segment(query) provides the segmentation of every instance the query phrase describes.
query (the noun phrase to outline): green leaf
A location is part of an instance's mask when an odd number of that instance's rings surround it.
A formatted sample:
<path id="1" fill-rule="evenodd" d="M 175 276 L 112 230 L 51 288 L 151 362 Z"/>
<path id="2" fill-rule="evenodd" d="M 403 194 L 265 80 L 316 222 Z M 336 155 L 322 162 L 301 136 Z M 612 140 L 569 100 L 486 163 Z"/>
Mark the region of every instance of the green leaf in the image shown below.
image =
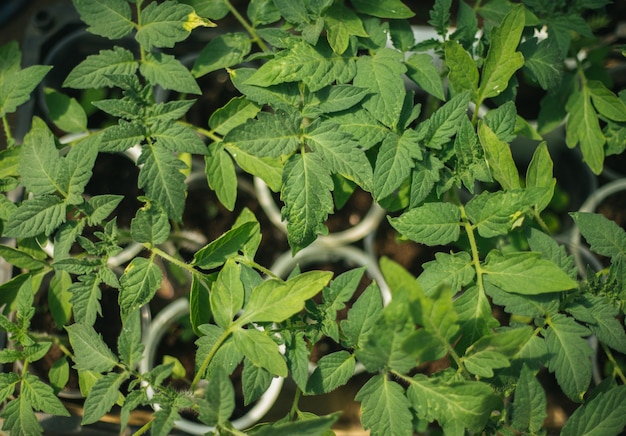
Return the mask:
<path id="1" fill-rule="evenodd" d="M 450 139 L 458 130 L 463 118 L 467 116 L 467 111 L 470 99 L 470 92 L 464 92 L 453 97 L 436 111 L 433 114 L 428 120 L 420 124 L 418 132 L 424 135 L 423 143 L 430 148 L 439 149 L 450 140 Z"/>
<path id="2" fill-rule="evenodd" d="M 507 313 L 514 313 L 517 315 L 532 317 L 544 316 L 558 312 L 559 308 L 559 293 L 552 293 L 533 295 L 523 294 L 525 295 L 507 292 L 497 287 L 486 280 L 485 283 L 485 291 L 492 299 L 494 303 L 504 307 Z"/>
<path id="3" fill-rule="evenodd" d="M 227 422 L 231 416 L 235 408 L 235 392 L 231 381 L 223 369 L 219 368 L 212 375 L 209 379 L 204 400 L 206 407 L 200 407 L 200 420 L 208 425 L 215 425 Z"/>
<path id="4" fill-rule="evenodd" d="M 373 435 L 405 435 L 412 433 L 412 415 L 409 402 L 405 395 L 404 390 L 399 384 L 393 381 L 389 380 L 385 374 L 380 374 L 372 377 L 359 391 L 354 399 L 361 402 L 361 421 L 365 430 L 370 429 Z"/>
<path id="5" fill-rule="evenodd" d="M 308 87 L 311 92 L 315 92 L 335 82 L 339 84 L 346 83 L 353 79 L 356 73 L 355 60 L 349 56 L 342 56 L 335 53 L 326 45 L 321 42 L 315 47 L 303 41 L 294 43 L 289 49 L 282 52 L 259 68 L 252 76 L 247 78 L 244 84 L 262 87 L 288 82 L 297 82 L 301 81 Z M 251 98 L 248 92 L 243 93 Z M 361 86 L 355 82 L 354 86 Z"/>
<path id="6" fill-rule="evenodd" d="M 251 49 L 251 42 L 249 36 L 243 32 L 220 34 L 207 43 L 198 56 L 191 70 L 192 75 L 197 78 L 205 75 L 211 72 L 226 68 L 231 67 L 242 62 Z"/>
<path id="7" fill-rule="evenodd" d="M 333 85 L 322 89 L 314 95 L 319 99 L 319 103 L 314 101 L 315 106 L 315 110 L 321 113 L 333 113 L 343 111 L 353 107 L 363 100 L 363 99 L 367 94 L 367 90 L 353 85 Z"/>
<path id="8" fill-rule="evenodd" d="M 2 430 L 10 430 L 11 434 L 24 435 L 37 435 L 43 433 L 43 429 L 40 425 L 31 405 L 25 396 L 20 395 L 15 399 L 8 402 L 0 413 L 0 417 L 4 419 Z"/>
<path id="9" fill-rule="evenodd" d="M 224 138 L 224 144 L 232 143 L 236 147 L 250 153 L 260 157 L 272 157 L 276 158 L 281 156 L 290 154 L 297 149 L 300 143 L 299 138 L 299 128 L 300 120 L 293 116 L 280 112 L 275 114 L 259 113 L 257 120 L 250 120 L 245 123 L 234 128 L 228 132 Z"/>
<path id="10" fill-rule="evenodd" d="M 490 334 L 482 336 L 467 349 L 463 359 L 466 369 L 480 377 L 492 378 L 494 375 L 493 369 L 509 367 L 511 364 L 510 359 L 516 355 L 531 338 L 533 333 L 533 329 L 526 326 L 521 327 L 506 329 Z"/>
<path id="11" fill-rule="evenodd" d="M 451 288 L 453 293 L 460 291 L 463 287 L 471 283 L 475 276 L 475 273 L 469 253 L 462 252 L 451 254 L 440 252 L 435 253 L 435 260 L 427 262 L 423 264 L 423 271 L 418 278 L 418 282 L 426 294 L 429 294 L 444 283 Z"/>
<path id="12" fill-rule="evenodd" d="M 425 91 L 430 94 L 443 101 L 445 98 L 442 79 L 439 71 L 433 62 L 433 58 L 428 54 L 413 53 L 406 61 L 407 69 L 407 75 Z"/>
<path id="13" fill-rule="evenodd" d="M 589 80 L 587 84 L 591 97 L 593 103 L 599 114 L 613 121 L 622 122 L 626 121 L 626 103 L 606 87 L 602 82 L 595 80 Z"/>
<path id="14" fill-rule="evenodd" d="M 326 29 L 328 41 L 334 52 L 341 55 L 346 51 L 350 43 L 350 38 L 354 36 L 361 37 L 367 37 L 368 35 L 364 28 L 361 20 L 357 14 L 340 3 L 335 3 L 326 10 L 324 17 L 324 28 Z"/>
<path id="15" fill-rule="evenodd" d="M 591 356 L 593 352 L 587 341 L 583 338 L 590 334 L 589 330 L 579 324 L 573 319 L 562 314 L 555 314 L 549 321 L 545 334 L 545 340 L 549 357 L 547 364 L 550 371 L 555 373 L 558 382 L 563 391 L 572 401 L 581 402 L 589 386 L 592 374 Z"/>
<path id="16" fill-rule="evenodd" d="M 145 60 L 140 64 L 140 71 L 151 84 L 182 93 L 201 94 L 199 86 L 189 70 L 178 60 L 174 56 L 158 52 L 147 53 Z"/>
<path id="17" fill-rule="evenodd" d="M 86 325 L 78 322 L 64 328 L 69 333 L 69 338 L 74 354 L 75 368 L 80 371 L 84 371 L 105 372 L 110 371 L 119 363 L 116 357 L 104 342 L 100 334 L 98 334 L 92 326 Z"/>
<path id="18" fill-rule="evenodd" d="M 454 142 L 454 149 L 456 156 L 456 160 L 455 171 L 459 179 L 468 190 L 473 193 L 475 188 L 475 183 L 477 180 L 487 182 L 493 181 L 491 174 L 485 155 L 484 150 L 478 141 L 478 137 L 470 120 L 463 117 Z"/>
<path id="19" fill-rule="evenodd" d="M 189 5 L 193 7 L 198 15 L 214 20 L 219 20 L 227 16 L 230 11 L 227 4 L 222 0 L 182 0 L 181 2 Z"/>
<path id="20" fill-rule="evenodd" d="M 15 112 L 17 107 L 28 101 L 32 92 L 50 70 L 53 66 L 35 65 L 7 74 L 0 83 L 0 116 L 3 117 L 7 114 Z"/>
<path id="21" fill-rule="evenodd" d="M 524 57 L 524 69 L 530 72 L 530 76 L 539 83 L 539 84 L 545 91 L 558 85 L 562 79 L 563 71 L 563 60 L 560 54 L 560 51 L 556 44 L 549 38 L 540 41 L 536 38 L 529 38 L 521 44 L 519 48 Z"/>
<path id="22" fill-rule="evenodd" d="M 341 126 L 341 130 L 349 134 L 365 149 L 369 149 L 382 141 L 388 134 L 389 130 L 379 122 L 368 112 L 364 110 L 358 110 L 339 113 L 333 116 L 333 120 Z"/>
<path id="23" fill-rule="evenodd" d="M 139 65 L 131 51 L 121 47 L 117 46 L 109 50 L 100 50 L 98 54 L 88 56 L 81 62 L 69 73 L 62 86 L 80 89 L 85 89 L 107 87 L 114 86 L 114 81 L 109 77 L 119 75 L 131 75 L 135 73 Z M 86 2 L 89 0 L 81 0 Z"/>
<path id="24" fill-rule="evenodd" d="M 120 393 L 120 388 L 122 384 L 129 376 L 125 373 L 109 373 L 98 379 L 85 400 L 83 416 L 81 422 L 82 426 L 96 422 L 106 414 L 118 400 Z"/>
<path id="25" fill-rule="evenodd" d="M 358 143 L 354 142 L 348 134 L 342 132 L 338 124 L 327 122 L 321 122 L 315 124 L 304 136 L 308 146 L 317 154 L 321 157 L 326 165 L 333 173 L 337 173 L 355 182 L 365 190 L 371 190 L 372 171 L 371 166 L 365 154 L 360 148 Z"/>
<path id="26" fill-rule="evenodd" d="M 445 244 L 456 241 L 459 237 L 460 233 L 460 226 L 461 214 L 458 207 L 450 203 L 425 203 L 424 205 L 408 210 L 398 217 L 394 218 L 389 218 L 391 225 L 403 235 L 414 241 L 432 246 Z"/>
<path id="27" fill-rule="evenodd" d="M 249 431 L 250 436 L 289 436 L 293 435 L 306 436 L 310 436 L 325 435 L 332 431 L 332 427 L 338 419 L 340 414 L 336 413 L 319 417 L 310 417 L 306 415 L 297 421 L 286 421 L 280 420 L 275 423 L 256 426 Z"/>
<path id="28" fill-rule="evenodd" d="M 71 297 L 71 293 L 68 290 L 71 284 L 71 278 L 68 272 L 57 271 L 51 279 L 48 296 L 48 302 L 50 307 L 50 311 L 56 324 L 59 328 L 68 324 L 71 317 L 72 306 L 70 301 Z"/>
<path id="29" fill-rule="evenodd" d="M 311 271 L 296 276 L 286 281 L 276 279 L 266 280 L 253 289 L 243 313 L 237 320 L 237 325 L 244 325 L 250 322 L 281 322 L 303 309 L 305 301 L 311 298 L 323 289 L 328 284 L 333 272 Z"/>
<path id="30" fill-rule="evenodd" d="M 30 191 L 37 195 L 44 194 L 52 194 L 56 192 L 61 192 L 64 196 L 68 193 L 63 191 L 60 185 L 60 179 L 63 163 L 55 144 L 53 134 L 48 128 L 43 120 L 38 117 L 34 117 L 32 121 L 32 125 L 31 129 L 25 137 L 20 150 L 18 165 L 18 170 L 21 176 L 21 180 L 24 186 Z"/>
<path id="31" fill-rule="evenodd" d="M 600 214 L 583 212 L 575 212 L 570 214 L 574 220 L 580 231 L 590 245 L 591 250 L 601 255 L 615 259 L 619 255 L 626 254 L 626 232 L 613 221 Z"/>
<path id="32" fill-rule="evenodd" d="M 380 316 L 383 306 L 380 290 L 377 285 L 374 283 L 369 285 L 348 311 L 347 318 L 341 321 L 340 325 L 343 332 L 347 337 L 350 344 L 355 348 L 360 346 L 362 342 L 368 335 L 374 326 L 376 321 Z"/>
<path id="33" fill-rule="evenodd" d="M 526 174 L 526 187 L 535 187 L 548 188 L 543 198 L 539 200 L 535 206 L 538 212 L 544 210 L 550 203 L 552 199 L 557 181 L 553 176 L 553 163 L 548 150 L 547 143 L 541 142 L 534 153 Z"/>
<path id="34" fill-rule="evenodd" d="M 537 229 L 530 229 L 529 235 L 527 239 L 531 250 L 532 251 L 540 253 L 547 259 L 552 261 L 564 271 L 573 279 L 577 279 L 577 269 L 574 262 L 574 257 L 567 253 L 564 246 L 556 242 L 555 238 Z"/>
<path id="35" fill-rule="evenodd" d="M 154 436 L 166 436 L 170 434 L 175 425 L 176 421 L 180 420 L 181 417 L 178 410 L 182 408 L 189 402 L 189 399 L 185 398 L 182 393 L 175 393 L 172 398 L 168 398 L 164 404 L 160 404 L 161 408 L 154 413 L 154 418 L 151 430 L 151 434 L 154 433 Z"/>
<path id="36" fill-rule="evenodd" d="M 195 253 L 194 258 L 193 265 L 199 268 L 206 269 L 211 269 L 219 266 L 226 262 L 226 260 L 237 255 L 244 246 L 258 231 L 257 224 L 253 222 L 248 222 L 232 228 L 210 243 Z"/>
<path id="37" fill-rule="evenodd" d="M 494 131 L 484 122 L 480 121 L 478 128 L 478 135 L 484 150 L 487 161 L 494 179 L 499 182 L 505 190 L 510 190 L 521 189 L 520 180 L 518 171 L 512 156 L 510 146 L 506 143 L 500 140 Z"/>
<path id="38" fill-rule="evenodd" d="M 100 304 L 101 292 L 100 288 L 101 280 L 93 274 L 89 275 L 79 276 L 77 280 L 70 286 L 69 290 L 72 294 L 71 300 L 74 317 L 76 321 L 90 326 L 94 324 L 96 319 L 97 315 L 101 313 L 101 308 Z"/>
<path id="39" fill-rule="evenodd" d="M 255 156 L 235 147 L 231 144 L 227 144 L 226 148 L 244 172 L 261 178 L 268 186 L 272 191 L 276 192 L 280 191 L 282 184 L 282 174 L 283 168 L 282 161 L 278 158 L 265 158 Z"/>
<path id="40" fill-rule="evenodd" d="M 286 363 L 278 347 L 278 344 L 271 339 L 266 333 L 255 329 L 238 329 L 233 332 L 233 339 L 236 346 L 254 365 L 263 368 L 274 375 L 285 377 L 289 374 Z"/>
<path id="41" fill-rule="evenodd" d="M 99 150 L 106 152 L 123 152 L 136 145 L 142 144 L 145 141 L 146 135 L 145 127 L 135 122 L 128 122 L 120 120 L 118 125 L 110 126 L 101 131 L 101 138 L 99 142 Z"/>
<path id="42" fill-rule="evenodd" d="M 176 42 L 180 42 L 188 37 L 190 30 L 198 25 L 208 25 L 210 21 L 201 19 L 195 13 L 192 7 L 170 0 L 160 3 L 149 3 L 141 12 L 141 20 L 135 36 L 136 39 L 146 51 L 150 51 L 153 47 L 164 48 L 162 47 L 170 48 L 174 46 Z"/>
<path id="43" fill-rule="evenodd" d="M 87 141 L 81 141 L 72 147 L 63 161 L 59 179 L 61 187 L 67 194 L 66 201 L 69 204 L 82 204 L 84 201 L 83 195 L 85 187 L 91 179 L 93 168 L 98 154 L 98 150 L 94 143 Z"/>
<path id="44" fill-rule="evenodd" d="M 108 99 L 90 102 L 92 105 L 110 115 L 128 120 L 133 120 L 139 118 L 139 116 L 145 112 L 145 109 L 135 101 L 127 97 L 123 97 L 119 99 Z M 160 103 L 161 108 L 164 103 Z"/>
<path id="45" fill-rule="evenodd" d="M 370 95 L 363 103 L 363 107 L 369 111 L 376 119 L 389 128 L 396 128 L 400 118 L 406 92 L 402 76 L 406 72 L 406 68 L 402 62 L 401 54 L 394 50 L 385 48 L 376 52 L 374 56 L 363 56 L 359 57 L 356 64 L 357 72 L 353 82 L 355 86 L 368 89 Z"/>
<path id="46" fill-rule="evenodd" d="M 326 234 L 328 230 L 324 224 L 328 214 L 333 213 L 334 207 L 331 192 L 334 185 L 326 164 L 316 153 L 295 154 L 286 162 L 283 172 L 283 190 L 280 196 L 285 205 L 282 211 L 282 217 L 287 220 L 288 240 L 293 252 L 296 252 L 312 243 L 316 238 L 318 234 Z"/>
<path id="47" fill-rule="evenodd" d="M 125 269 L 120 281 L 119 303 L 122 315 L 125 315 L 130 313 L 151 301 L 154 295 L 160 286 L 162 278 L 162 274 L 161 270 L 152 257 L 148 259 L 140 257 L 135 257 Z"/>
<path id="48" fill-rule="evenodd" d="M 35 410 L 42 411 L 45 413 L 61 416 L 71 416 L 55 394 L 51 386 L 45 383 L 35 376 L 31 374 L 27 374 L 22 379 L 20 386 L 21 391 L 20 392 Z"/>
<path id="49" fill-rule="evenodd" d="M 477 286 L 472 286 L 455 299 L 453 303 L 453 308 L 458 314 L 459 333 L 460 339 L 455 345 L 455 350 L 464 350 L 480 338 L 491 333 L 493 328 L 499 327 L 500 323 L 493 317 L 491 304 L 485 293 L 480 290 Z"/>
<path id="50" fill-rule="evenodd" d="M 122 330 L 117 340 L 118 352 L 121 361 L 129 367 L 133 367 L 141 361 L 143 355 L 144 347 L 142 340 L 142 336 L 145 332 L 142 331 L 141 318 L 144 315 L 138 310 L 130 314 L 127 314 L 122 321 Z"/>
<path id="51" fill-rule="evenodd" d="M 430 152 L 424 153 L 424 159 L 415 163 L 415 167 L 412 172 L 411 177 L 410 202 L 409 206 L 413 208 L 421 205 L 433 189 L 436 183 L 441 180 L 444 164 Z"/>
<path id="52" fill-rule="evenodd" d="M 535 433 L 540 432 L 543 426 L 543 422 L 547 416 L 547 407 L 546 396 L 542 386 L 531 370 L 525 364 L 522 370 L 515 390 L 514 399 L 512 407 L 512 427 L 519 431 L 529 431 Z"/>
<path id="53" fill-rule="evenodd" d="M 55 90 L 47 87 L 44 90 L 46 104 L 48 108 L 50 118 L 55 125 L 62 130 L 70 133 L 87 131 L 87 116 L 84 110 L 77 100 Z"/>
<path id="54" fill-rule="evenodd" d="M 538 253 L 526 252 L 519 252 L 502 255 L 492 251 L 487 258 L 483 268 L 486 275 L 485 280 L 506 291 L 526 295 L 533 295 L 570 290 L 575 288 L 579 285 L 554 263 L 541 257 Z"/>
<path id="55" fill-rule="evenodd" d="M 241 280 L 241 266 L 232 259 L 228 259 L 220 271 L 215 282 L 213 284 L 210 295 L 211 310 L 216 323 L 223 328 L 227 328 L 231 324 L 238 312 L 242 309 L 244 301 L 244 288 Z"/>
<path id="56" fill-rule="evenodd" d="M 487 112 L 484 117 L 484 121 L 501 142 L 509 143 L 516 139 L 517 123 L 518 118 L 515 104 L 512 100 L 507 102 L 498 107 Z"/>
<path id="57" fill-rule="evenodd" d="M 170 224 L 166 214 L 156 205 L 152 204 L 148 204 L 137 211 L 136 215 L 131 222 L 131 236 L 136 242 L 157 245 L 165 242 L 169 236 L 170 228 Z"/>
<path id="58" fill-rule="evenodd" d="M 413 157 L 416 155 L 414 149 L 418 148 L 417 144 L 410 140 L 412 135 L 407 132 L 415 132 L 411 130 L 406 130 L 401 137 L 394 133 L 389 133 L 385 138 L 382 143 L 378 153 L 373 176 L 374 178 L 374 193 L 376 200 L 380 200 L 390 195 L 401 186 L 404 181 L 410 176 L 411 170 L 414 166 Z"/>
<path id="59" fill-rule="evenodd" d="M 237 196 L 237 183 L 238 185 L 236 170 L 233 161 L 228 152 L 224 151 L 223 142 L 216 144 L 212 144 L 209 148 L 209 152 L 205 159 L 205 171 L 209 186 L 216 194 L 220 203 L 222 203 L 226 209 L 232 212 L 234 209 Z"/>
<path id="60" fill-rule="evenodd" d="M 0 81 L 4 81 L 9 74 L 19 71 L 21 67 L 22 55 L 20 48 L 17 41 L 13 40 L 8 42 L 0 47 Z"/>
<path id="61" fill-rule="evenodd" d="M 411 402 L 411 406 L 415 409 L 419 417 L 430 422 L 437 420 L 446 434 L 464 435 L 463 428 L 475 432 L 479 432 L 483 430 L 492 412 L 501 409 L 502 405 L 500 399 L 488 385 L 478 381 L 461 381 L 446 383 L 438 379 L 429 378 L 421 374 L 414 376 L 408 389 L 407 395 Z"/>
<path id="62" fill-rule="evenodd" d="M 299 24 L 305 23 L 309 21 L 308 14 L 305 3 L 301 2 L 295 2 L 287 0 L 272 0 L 275 6 L 283 17 L 290 23 Z"/>
<path id="63" fill-rule="evenodd" d="M 361 13 L 374 16 L 380 18 L 384 18 L 399 19 L 410 18 L 416 15 L 400 0 L 383 0 L 375 2 L 371 2 L 367 0 L 351 0 L 352 4 L 357 11 Z"/>
<path id="64" fill-rule="evenodd" d="M 157 122 L 150 128 L 150 136 L 154 139 L 161 145 L 176 153 L 184 152 L 194 154 L 202 155 L 207 154 L 207 147 L 192 128 L 175 122 Z"/>
<path id="65" fill-rule="evenodd" d="M 242 388 L 244 396 L 244 404 L 247 405 L 258 399 L 269 387 L 273 379 L 271 373 L 264 369 L 256 366 L 247 359 L 244 359 L 244 368 L 242 374 L 243 387 Z"/>
<path id="66" fill-rule="evenodd" d="M 597 175 L 602 171 L 604 158 L 604 145 L 606 141 L 601 129 L 597 113 L 592 104 L 590 89 L 586 86 L 580 91 L 573 91 L 568 98 L 566 105 L 566 109 L 569 114 L 566 125 L 566 143 L 571 148 L 579 144 L 582 152 L 584 160 L 593 172 Z"/>
<path id="67" fill-rule="evenodd" d="M 309 363 L 310 351 L 307 343 L 305 339 L 304 332 L 300 331 L 288 332 L 284 334 L 285 338 L 285 355 L 290 375 L 298 387 L 304 392 L 306 389 L 306 385 L 309 374 Z"/>
<path id="68" fill-rule="evenodd" d="M 259 112 L 261 108 L 256 104 L 244 97 L 235 97 L 222 107 L 213 112 L 209 119 L 209 126 L 212 130 L 221 135 L 225 135 L 234 128 L 244 123 L 249 119 L 254 118 Z"/>
<path id="69" fill-rule="evenodd" d="M 447 41 L 445 45 L 445 62 L 449 69 L 448 78 L 451 88 L 456 92 L 470 91 L 474 95 L 478 89 L 479 73 L 476 64 L 469 53 L 464 49 L 462 45 L 455 41 Z"/>
<path id="70" fill-rule="evenodd" d="M 50 235 L 66 218 L 66 207 L 62 199 L 53 195 L 43 195 L 26 200 L 18 207 L 5 224 L 4 236 L 26 238 L 36 236 L 40 234 Z"/>
<path id="71" fill-rule="evenodd" d="M 0 245 L 0 257 L 15 267 L 28 270 L 39 270 L 50 266 L 47 262 L 34 257 L 28 252 L 5 245 Z"/>
<path id="72" fill-rule="evenodd" d="M 578 408 L 570 417 L 563 428 L 561 434 L 564 436 L 583 436 L 617 435 L 623 432 L 624 426 L 626 426 L 626 387 L 622 385 L 616 386 L 605 392 L 600 393 L 583 406 Z"/>
<path id="73" fill-rule="evenodd" d="M 138 183 L 138 187 L 144 189 L 150 200 L 156 201 L 166 213 L 168 217 L 176 221 L 181 221 L 184 207 L 186 187 L 185 182 L 185 176 L 180 170 L 186 166 L 183 162 L 173 155 L 169 150 L 156 146 L 144 147 L 138 162 L 138 164 L 143 164 L 139 174 Z"/>
<path id="74" fill-rule="evenodd" d="M 430 16 L 430 20 L 428 20 L 428 24 L 434 28 L 438 34 L 445 37 L 450 26 L 450 14 L 451 0 L 436 0 L 429 14 Z"/>
<path id="75" fill-rule="evenodd" d="M 192 277 L 190 293 L 189 297 L 190 303 L 190 319 L 192 327 L 195 333 L 200 336 L 199 326 L 210 323 L 211 322 L 210 299 L 210 290 L 217 274 L 203 275 L 193 274 Z"/>
<path id="76" fill-rule="evenodd" d="M 134 29 L 134 24 L 131 19 L 131 8 L 127 1 L 123 0 L 73 0 L 74 6 L 80 15 L 82 21 L 88 25 L 87 31 L 113 40 L 122 38 L 130 33 Z"/>
<path id="77" fill-rule="evenodd" d="M 482 73 L 478 92 L 477 105 L 481 104 L 487 98 L 494 97 L 506 90 L 510 79 L 516 71 L 524 65 L 524 58 L 522 53 L 516 51 L 520 41 L 525 22 L 525 10 L 523 6 L 516 6 L 511 9 L 499 26 L 492 28 L 490 35 L 490 45 Z"/>
<path id="78" fill-rule="evenodd" d="M 176 101 L 161 102 L 149 107 L 147 112 L 149 121 L 152 123 L 172 121 L 176 121 L 183 117 L 194 104 L 197 100 L 174 100 Z"/>
<path id="79" fill-rule="evenodd" d="M 317 395 L 331 392 L 347 383 L 353 375 L 356 364 L 354 356 L 347 351 L 343 350 L 323 356 L 318 362 L 317 367 L 311 375 L 307 383 L 306 390 L 307 394 Z"/>
<path id="80" fill-rule="evenodd" d="M 528 188 L 524 190 L 502 191 L 491 192 L 485 191 L 471 199 L 465 206 L 466 213 L 471 222 L 476 226 L 479 234 L 483 237 L 488 238 L 508 233 L 513 228 L 519 225 L 523 222 L 524 216 L 543 196 L 546 188 Z"/>
<path id="81" fill-rule="evenodd" d="M 615 307 L 603 297 L 586 294 L 570 307 L 565 309 L 578 320 L 585 323 L 592 333 L 595 334 L 599 341 L 608 346 L 622 353 L 626 352 L 626 334 L 622 325 L 618 319 L 619 309 Z"/>

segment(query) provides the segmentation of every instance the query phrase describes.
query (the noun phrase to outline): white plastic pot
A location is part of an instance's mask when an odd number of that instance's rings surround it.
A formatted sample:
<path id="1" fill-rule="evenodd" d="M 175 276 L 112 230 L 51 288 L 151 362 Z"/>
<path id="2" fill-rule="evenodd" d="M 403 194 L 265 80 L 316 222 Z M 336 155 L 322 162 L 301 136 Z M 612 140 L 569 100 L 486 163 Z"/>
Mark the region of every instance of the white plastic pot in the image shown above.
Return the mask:
<path id="1" fill-rule="evenodd" d="M 155 361 L 158 345 L 169 328 L 182 316 L 188 315 L 190 310 L 188 299 L 181 298 L 169 304 L 154 317 L 144 341 L 145 347 L 143 357 L 139 366 L 141 373 L 149 372 L 155 365 Z M 232 425 L 237 429 L 241 430 L 249 427 L 260 421 L 275 403 L 281 391 L 284 379 L 276 376 L 272 381 L 267 391 L 257 400 L 255 405 L 244 415 L 232 421 Z M 182 418 L 175 422 L 176 428 L 189 434 L 202 435 L 213 432 L 216 428 Z M 154 396 L 154 390 L 148 385 L 147 390 L 149 400 Z M 156 410 L 160 409 L 159 404 L 155 403 L 151 406 Z"/>

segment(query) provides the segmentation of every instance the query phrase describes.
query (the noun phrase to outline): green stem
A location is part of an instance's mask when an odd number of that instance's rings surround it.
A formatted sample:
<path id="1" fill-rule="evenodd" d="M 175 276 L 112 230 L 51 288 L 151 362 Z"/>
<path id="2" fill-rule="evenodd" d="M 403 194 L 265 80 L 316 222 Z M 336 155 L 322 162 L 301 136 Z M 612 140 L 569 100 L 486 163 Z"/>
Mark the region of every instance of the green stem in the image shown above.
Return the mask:
<path id="1" fill-rule="evenodd" d="M 609 347 L 604 344 L 602 344 L 603 351 L 604 351 L 607 357 L 612 364 L 613 366 L 613 374 L 614 378 L 615 376 L 619 377 L 622 383 L 626 385 L 626 377 L 624 373 L 621 369 L 618 363 L 614 357 Z"/>
<path id="2" fill-rule="evenodd" d="M 298 387 L 296 387 L 296 388 L 293 401 L 290 410 L 288 414 L 288 421 L 292 421 L 296 416 L 299 412 L 299 407 L 298 407 L 300 399 L 302 395 L 302 390 Z"/>
<path id="3" fill-rule="evenodd" d="M 187 127 L 189 127 L 193 129 L 198 133 L 214 141 L 215 142 L 221 142 L 223 138 L 215 134 L 213 130 L 208 130 L 198 126 L 192 124 L 187 122 L 179 121 L 179 123 Z"/>
<path id="4" fill-rule="evenodd" d="M 150 244 L 143 244 L 147 249 L 151 250 L 153 254 L 157 255 L 171 263 L 185 270 L 186 270 L 192 274 L 202 274 L 192 266 L 178 259 L 166 252 L 159 248 L 155 246 L 151 246 Z"/>
<path id="5" fill-rule="evenodd" d="M 145 424 L 138 430 L 134 433 L 133 432 L 133 436 L 140 436 L 147 433 L 151 428 L 152 426 L 153 421 L 151 420 Z"/>
<path id="6" fill-rule="evenodd" d="M 269 277 L 276 279 L 281 279 L 274 272 L 267 268 L 259 264 L 253 260 L 240 255 L 235 257 L 235 261 L 242 264 L 249 266 L 263 273 Z"/>
<path id="7" fill-rule="evenodd" d="M 206 371 L 210 363 L 222 344 L 226 341 L 232 332 L 232 327 L 224 332 L 220 338 L 216 341 L 211 350 L 203 361 L 196 374 L 195 375 L 190 388 L 191 391 L 194 392 L 203 375 Z"/>
<path id="8" fill-rule="evenodd" d="M 545 222 L 541 217 L 539 212 L 538 212 L 536 208 L 535 207 L 534 213 L 534 217 L 536 221 L 544 232 L 549 235 L 553 234 Z"/>
<path id="9" fill-rule="evenodd" d="M 246 30 L 252 38 L 253 42 L 255 42 L 263 52 L 268 53 L 271 51 L 260 37 L 256 31 L 247 21 L 236 9 L 229 0 L 223 0 L 231 12 L 239 22 Z"/>
<path id="10" fill-rule="evenodd" d="M 8 120 L 6 116 L 2 116 L 2 119 L 3 125 L 7 140 L 7 148 L 10 148 L 15 145 L 15 140 L 12 136 L 11 129 Z"/>

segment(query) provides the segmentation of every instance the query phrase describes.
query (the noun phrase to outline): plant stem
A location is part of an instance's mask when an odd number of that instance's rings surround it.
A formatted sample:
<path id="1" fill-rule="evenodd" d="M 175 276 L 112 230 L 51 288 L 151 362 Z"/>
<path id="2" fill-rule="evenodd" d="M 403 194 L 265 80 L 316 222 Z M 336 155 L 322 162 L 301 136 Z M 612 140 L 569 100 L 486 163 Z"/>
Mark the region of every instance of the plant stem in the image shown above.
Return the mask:
<path id="1" fill-rule="evenodd" d="M 12 137 L 11 130 L 8 120 L 6 116 L 2 116 L 2 120 L 7 140 L 7 148 L 11 148 L 15 143 L 15 139 Z"/>
<path id="2" fill-rule="evenodd" d="M 248 258 L 240 255 L 235 257 L 235 261 L 240 263 L 251 267 L 265 274 L 269 277 L 276 279 L 281 279 L 274 272 L 267 268 L 259 264 L 253 260 Z"/>
<path id="3" fill-rule="evenodd" d="M 180 260 L 159 248 L 155 246 L 151 246 L 150 244 L 143 244 L 147 249 L 151 250 L 153 254 L 157 255 L 171 263 L 185 270 L 186 270 L 192 274 L 202 274 L 192 266 L 183 261 Z"/>
<path id="4" fill-rule="evenodd" d="M 620 367 L 609 348 L 606 344 L 602 343 L 602 348 L 610 362 L 613 364 L 613 374 L 614 378 L 615 376 L 619 377 L 622 383 L 626 385 L 626 377 Z"/>
<path id="5" fill-rule="evenodd" d="M 269 49 L 262 39 L 261 39 L 256 31 L 247 21 L 236 9 L 229 0 L 223 0 L 233 15 L 246 30 L 252 38 L 253 42 L 255 42 L 264 53 L 269 53 Z"/>
<path id="6" fill-rule="evenodd" d="M 210 363 L 222 344 L 226 341 L 232 332 L 231 327 L 224 332 L 220 338 L 216 341 L 211 350 L 203 361 L 196 374 L 195 375 L 190 387 L 190 391 L 194 392 L 203 375 L 206 371 Z"/>
<path id="7" fill-rule="evenodd" d="M 150 430 L 152 426 L 153 421 L 151 420 L 142 426 L 140 429 L 133 433 L 133 436 L 139 436 L 144 434 Z"/>
<path id="8" fill-rule="evenodd" d="M 298 413 L 299 411 L 299 407 L 298 407 L 300 399 L 302 395 L 302 390 L 298 387 L 296 387 L 296 388 L 293 401 L 289 412 L 287 416 L 289 421 L 292 421 Z"/>

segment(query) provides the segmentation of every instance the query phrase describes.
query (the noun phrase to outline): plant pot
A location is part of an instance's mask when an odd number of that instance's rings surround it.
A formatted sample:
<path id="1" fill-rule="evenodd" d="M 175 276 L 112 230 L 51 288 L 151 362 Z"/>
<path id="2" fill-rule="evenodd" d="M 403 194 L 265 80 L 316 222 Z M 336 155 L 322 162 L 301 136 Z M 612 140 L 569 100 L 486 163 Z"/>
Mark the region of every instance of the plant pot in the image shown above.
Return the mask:
<path id="1" fill-rule="evenodd" d="M 140 365 L 140 369 L 142 373 L 148 372 L 155 366 L 159 344 L 170 329 L 180 318 L 189 314 L 189 301 L 182 298 L 171 303 L 155 316 L 146 335 L 144 355 Z M 241 430 L 250 427 L 259 421 L 266 414 L 276 401 L 283 385 L 283 378 L 275 377 L 272 381 L 268 389 L 245 414 L 231 421 L 234 427 Z M 190 434 L 204 434 L 214 431 L 214 428 L 198 422 L 183 418 L 176 422 L 175 427 L 180 430 Z M 148 393 L 149 398 L 155 393 L 149 386 Z M 159 404 L 153 404 L 154 409 L 159 410 Z"/>

